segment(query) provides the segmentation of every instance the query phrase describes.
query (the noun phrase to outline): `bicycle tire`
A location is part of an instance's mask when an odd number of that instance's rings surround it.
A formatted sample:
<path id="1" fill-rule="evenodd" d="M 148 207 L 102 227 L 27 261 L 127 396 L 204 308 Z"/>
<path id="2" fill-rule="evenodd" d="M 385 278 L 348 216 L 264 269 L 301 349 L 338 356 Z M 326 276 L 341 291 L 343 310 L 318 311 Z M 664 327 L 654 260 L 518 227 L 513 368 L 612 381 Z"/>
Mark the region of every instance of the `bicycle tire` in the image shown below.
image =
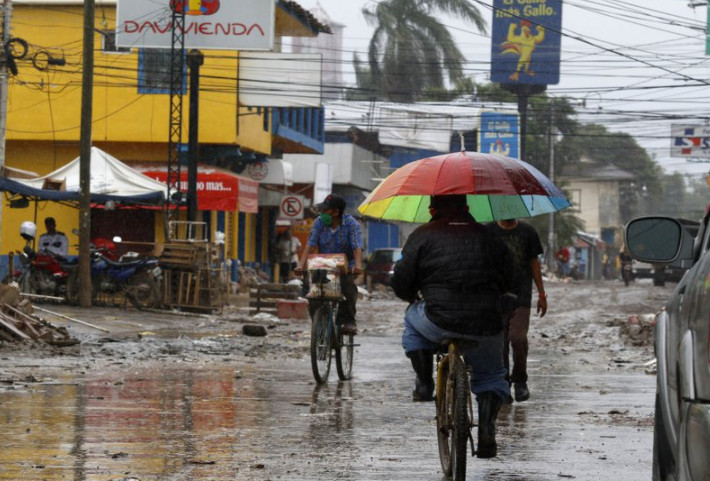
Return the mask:
<path id="1" fill-rule="evenodd" d="M 465 481 L 468 452 L 467 447 L 469 436 L 469 421 L 468 417 L 467 392 L 470 388 L 466 371 L 461 361 L 457 361 L 454 376 L 454 404 L 453 411 L 454 417 L 453 434 L 452 438 L 454 454 L 452 462 L 453 466 L 452 468 L 454 481 Z"/>
<path id="2" fill-rule="evenodd" d="M 323 305 L 316 310 L 312 319 L 311 340 L 310 346 L 311 356 L 311 364 L 314 377 L 317 383 L 321 384 L 326 383 L 329 375 L 331 363 L 332 349 L 332 342 L 330 328 L 329 328 L 331 312 L 331 308 L 327 305 Z"/>
<path id="3" fill-rule="evenodd" d="M 453 417 L 450 411 L 451 403 L 449 399 L 453 393 L 449 388 L 449 359 L 447 355 L 439 362 L 437 380 L 441 380 L 443 386 L 438 388 L 435 401 L 436 407 L 436 423 L 439 454 L 442 470 L 445 476 L 450 477 L 452 473 L 451 439 L 452 433 L 451 421 Z"/>
<path id="4" fill-rule="evenodd" d="M 344 381 L 352 379 L 352 368 L 354 353 L 354 336 L 350 334 L 348 335 L 343 335 L 340 329 L 338 329 L 337 338 L 337 344 L 335 353 L 336 367 L 339 379 Z"/>

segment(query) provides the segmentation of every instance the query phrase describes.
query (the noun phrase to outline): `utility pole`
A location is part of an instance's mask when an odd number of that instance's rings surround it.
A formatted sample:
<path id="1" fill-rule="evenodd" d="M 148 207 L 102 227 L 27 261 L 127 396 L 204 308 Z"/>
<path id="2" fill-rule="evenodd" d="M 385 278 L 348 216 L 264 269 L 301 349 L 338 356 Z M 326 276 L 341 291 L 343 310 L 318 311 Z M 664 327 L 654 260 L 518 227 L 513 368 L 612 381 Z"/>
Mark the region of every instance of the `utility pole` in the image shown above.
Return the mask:
<path id="1" fill-rule="evenodd" d="M 555 128 L 553 122 L 553 105 L 551 99 L 549 99 L 548 139 L 549 155 L 549 173 L 548 177 L 553 184 L 555 172 L 554 173 L 555 162 L 554 158 L 555 152 L 555 141 L 553 133 Z M 555 237 L 554 212 L 551 212 L 548 216 L 547 256 L 547 264 L 548 272 L 554 272 L 555 266 Z"/>
<path id="2" fill-rule="evenodd" d="M 199 143 L 198 139 L 200 68 L 204 61 L 204 55 L 198 50 L 192 50 L 188 51 L 187 58 L 190 82 L 189 89 L 189 112 L 188 145 L 189 158 L 188 163 L 188 184 L 187 189 L 188 219 L 191 223 L 197 221 L 197 213 L 198 209 L 197 196 L 197 165 L 199 158 Z"/>
<path id="3" fill-rule="evenodd" d="M 2 29 L 0 52 L 0 169 L 4 166 L 6 154 L 6 131 L 7 111 L 8 89 L 8 53 L 5 47 L 8 43 L 11 37 L 11 26 L 12 0 L 3 0 L 2 10 L 3 14 Z"/>
<path id="4" fill-rule="evenodd" d="M 84 0 L 84 22 L 82 87 L 80 141 L 80 190 L 81 194 L 79 206 L 79 303 L 80 307 L 91 307 L 92 297 L 90 267 L 90 244 L 91 222 L 90 201 L 91 197 L 90 186 L 91 164 L 92 123 L 93 81 L 94 44 L 95 0 Z"/>
<path id="5" fill-rule="evenodd" d="M 8 79 L 8 53 L 5 47 L 8 43 L 11 36 L 10 26 L 11 24 L 12 0 L 3 0 L 2 10 L 3 14 L 1 42 L 0 49 L 0 174 L 5 164 L 6 150 L 6 133 L 7 111 L 8 88 L 9 84 Z M 1 208 L 0 210 L 0 226 L 1 224 Z"/>
<path id="6" fill-rule="evenodd" d="M 172 195 L 176 196 L 175 202 L 178 206 L 182 204 L 181 193 L 181 177 L 180 152 L 182 143 L 183 103 L 183 82 L 185 42 L 185 23 L 188 0 L 179 0 L 174 3 L 171 16 L 171 44 L 170 67 L 170 108 L 167 173 L 166 183 L 167 187 L 167 198 L 164 211 L 165 233 L 166 241 L 170 240 L 170 223 Z"/>

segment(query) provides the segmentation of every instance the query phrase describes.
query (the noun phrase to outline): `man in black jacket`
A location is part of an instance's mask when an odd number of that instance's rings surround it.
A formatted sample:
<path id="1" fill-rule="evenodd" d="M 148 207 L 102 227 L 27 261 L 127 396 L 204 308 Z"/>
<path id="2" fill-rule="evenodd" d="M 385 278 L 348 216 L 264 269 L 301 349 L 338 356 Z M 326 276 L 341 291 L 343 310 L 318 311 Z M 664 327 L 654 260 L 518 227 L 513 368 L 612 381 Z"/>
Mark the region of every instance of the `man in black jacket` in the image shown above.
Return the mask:
<path id="1" fill-rule="evenodd" d="M 464 338 L 477 341 L 477 347 L 466 351 L 465 357 L 472 367 L 471 388 L 477 399 L 479 410 L 479 442 L 478 457 L 494 457 L 497 452 L 495 436 L 495 421 L 501 405 L 510 395 L 510 388 L 505 376 L 503 361 L 503 327 L 499 305 L 504 294 L 512 291 L 513 258 L 507 247 L 489 228 L 477 222 L 469 213 L 465 195 L 431 196 L 430 207 L 431 221 L 415 230 L 404 245 L 401 259 L 396 263 L 391 284 L 397 296 L 411 303 L 406 311 L 402 341 L 405 353 L 410 359 L 417 376 L 413 398 L 416 402 L 433 400 L 433 356 L 443 339 Z"/>

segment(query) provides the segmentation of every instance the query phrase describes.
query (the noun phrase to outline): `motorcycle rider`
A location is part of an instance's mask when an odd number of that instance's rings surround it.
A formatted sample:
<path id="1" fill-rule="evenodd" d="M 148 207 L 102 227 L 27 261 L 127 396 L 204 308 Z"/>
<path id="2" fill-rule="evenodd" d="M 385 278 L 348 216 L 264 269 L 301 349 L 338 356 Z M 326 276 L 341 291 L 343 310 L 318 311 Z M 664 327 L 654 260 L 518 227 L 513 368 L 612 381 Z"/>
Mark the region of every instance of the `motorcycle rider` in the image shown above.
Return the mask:
<path id="1" fill-rule="evenodd" d="M 56 220 L 52 217 L 47 217 L 45 220 L 46 233 L 40 236 L 39 241 L 38 250 L 47 252 L 51 254 L 66 257 L 68 254 L 68 246 L 69 244 L 67 236 L 62 232 L 56 230 Z"/>

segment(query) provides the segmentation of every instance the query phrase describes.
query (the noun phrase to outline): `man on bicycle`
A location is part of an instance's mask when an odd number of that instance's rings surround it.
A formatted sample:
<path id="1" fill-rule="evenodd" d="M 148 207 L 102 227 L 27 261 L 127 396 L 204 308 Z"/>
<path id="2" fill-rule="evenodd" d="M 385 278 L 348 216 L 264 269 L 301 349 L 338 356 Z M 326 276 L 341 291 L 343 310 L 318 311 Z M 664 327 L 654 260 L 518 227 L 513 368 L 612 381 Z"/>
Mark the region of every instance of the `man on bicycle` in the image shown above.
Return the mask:
<path id="1" fill-rule="evenodd" d="M 414 401 L 433 401 L 433 355 L 445 339 L 465 338 L 477 341 L 477 347 L 465 351 L 466 360 L 472 367 L 471 388 L 477 399 L 479 414 L 478 457 L 487 458 L 496 456 L 495 421 L 503 401 L 509 397 L 510 391 L 503 362 L 503 330 L 501 303 L 505 293 L 513 291 L 512 275 L 513 259 L 508 247 L 486 226 L 479 223 L 469 214 L 465 195 L 431 196 L 430 207 L 431 221 L 415 230 L 404 245 L 401 259 L 396 263 L 391 284 L 397 296 L 411 303 L 405 313 L 402 341 L 405 353 L 410 359 L 417 376 L 413 397 Z"/>
<path id="2" fill-rule="evenodd" d="M 358 292 L 355 280 L 362 272 L 362 253 L 363 245 L 360 225 L 354 217 L 344 213 L 346 205 L 345 199 L 331 193 L 325 198 L 323 203 L 319 204 L 320 215 L 314 222 L 305 248 L 301 256 L 296 272 L 301 272 L 305 270 L 309 254 L 316 248 L 320 254 L 345 254 L 348 260 L 348 274 L 341 276 L 341 289 L 345 298 L 339 305 L 337 319 L 343 334 L 348 335 L 356 335 L 357 331 L 355 315 Z"/>

